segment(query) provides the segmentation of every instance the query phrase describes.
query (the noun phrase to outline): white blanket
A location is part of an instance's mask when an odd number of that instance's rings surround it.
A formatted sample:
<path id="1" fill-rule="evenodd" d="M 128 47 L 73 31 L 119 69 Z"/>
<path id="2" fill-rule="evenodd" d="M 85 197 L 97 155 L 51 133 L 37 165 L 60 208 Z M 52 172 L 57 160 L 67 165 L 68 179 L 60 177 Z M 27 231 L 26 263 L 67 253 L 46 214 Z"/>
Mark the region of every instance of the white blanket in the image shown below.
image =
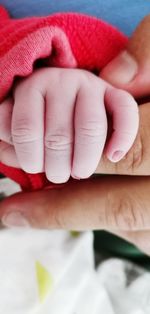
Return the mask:
<path id="1" fill-rule="evenodd" d="M 0 231 L 0 314 L 104 314 L 150 314 L 150 274 L 130 263 L 117 259 L 109 259 L 100 264 L 96 270 L 94 266 L 93 235 L 91 232 L 81 233 L 77 235 L 64 231 L 47 231 L 15 229 L 8 230 L 4 229 Z M 18 190 L 18 186 L 13 184 L 10 180 L 4 179 L 0 181 L 0 191 L 8 195 Z"/>

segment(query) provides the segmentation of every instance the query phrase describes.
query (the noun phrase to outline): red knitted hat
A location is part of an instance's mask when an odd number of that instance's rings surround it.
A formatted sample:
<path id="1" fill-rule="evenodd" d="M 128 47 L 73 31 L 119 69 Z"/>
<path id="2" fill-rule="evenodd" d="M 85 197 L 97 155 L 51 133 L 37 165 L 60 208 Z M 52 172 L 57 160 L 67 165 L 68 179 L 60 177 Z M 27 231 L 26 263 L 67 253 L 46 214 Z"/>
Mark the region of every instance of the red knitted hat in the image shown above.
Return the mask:
<path id="1" fill-rule="evenodd" d="M 106 23 L 95 18 L 79 14 L 70 13 L 66 14 L 58 14 L 46 17 L 37 17 L 21 19 L 11 19 L 5 9 L 0 6 L 0 102 L 4 99 L 13 86 L 14 79 L 17 77 L 25 77 L 33 72 L 38 60 L 44 60 L 44 66 L 52 66 L 72 68 L 81 68 L 93 71 L 99 71 L 124 48 L 127 42 L 127 38 L 115 28 Z M 14 180 L 21 185 L 22 189 L 29 190 L 41 189 L 46 185 L 50 185 L 44 173 L 40 174 L 27 174 L 22 170 L 13 168 L 0 163 L 0 172 L 6 176 Z"/>

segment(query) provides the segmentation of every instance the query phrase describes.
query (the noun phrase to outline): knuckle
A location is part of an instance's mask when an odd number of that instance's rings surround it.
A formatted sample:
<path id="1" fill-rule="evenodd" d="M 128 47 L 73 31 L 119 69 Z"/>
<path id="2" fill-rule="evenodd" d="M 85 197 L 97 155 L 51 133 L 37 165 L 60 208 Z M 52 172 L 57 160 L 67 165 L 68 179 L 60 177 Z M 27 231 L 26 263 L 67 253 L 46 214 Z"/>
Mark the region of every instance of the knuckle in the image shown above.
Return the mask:
<path id="1" fill-rule="evenodd" d="M 84 140 L 88 139 L 87 138 L 93 142 L 95 142 L 99 141 L 100 138 L 104 138 L 105 140 L 106 134 L 106 126 L 103 124 L 100 125 L 99 123 L 94 121 L 95 122 L 90 122 L 84 125 L 79 126 L 77 131 L 78 133 L 78 134 L 83 141 L 84 144 Z"/>
<path id="2" fill-rule="evenodd" d="M 98 90 L 100 86 L 101 86 L 103 81 L 102 82 L 102 79 L 100 83 L 100 78 L 96 78 L 98 77 L 93 74 L 93 73 L 86 70 L 81 70 L 80 74 L 80 78 L 82 78 L 82 82 L 84 82 L 85 86 L 89 88 L 90 89 L 97 86 Z"/>
<path id="3" fill-rule="evenodd" d="M 71 146 L 72 142 L 70 138 L 66 135 L 60 134 L 51 134 L 53 135 L 46 136 L 45 139 L 45 146 L 47 149 L 56 150 L 64 150 L 64 151 L 68 149 Z"/>
<path id="4" fill-rule="evenodd" d="M 138 171 L 142 165 L 144 161 L 145 157 L 145 150 L 143 140 L 144 139 L 140 136 L 142 135 L 138 135 L 132 147 L 122 160 L 118 163 L 115 164 L 116 172 L 117 173 L 123 173 L 123 172 L 134 175 L 135 173 L 136 175 Z"/>
<path id="5" fill-rule="evenodd" d="M 132 198 L 129 194 L 125 194 L 119 197 L 119 198 L 114 195 L 113 196 L 111 192 L 111 196 L 109 196 L 108 206 L 109 210 L 108 214 L 112 213 L 111 220 L 111 225 L 120 230 L 131 231 L 133 231 L 144 228 L 144 219 L 141 208 L 136 200 Z M 110 223 L 110 218 L 109 220 L 109 225 Z"/>
<path id="6" fill-rule="evenodd" d="M 130 198 L 121 198 L 119 202 L 118 201 L 118 206 L 116 211 L 115 212 L 115 217 L 117 226 L 122 229 L 127 230 L 135 230 L 137 225 L 137 219 L 134 212 L 134 209 L 132 201 Z"/>
<path id="7" fill-rule="evenodd" d="M 48 69 L 48 78 L 51 83 L 51 85 L 52 89 L 55 85 L 56 83 L 58 87 L 59 85 L 59 88 L 64 87 L 66 82 L 69 83 L 70 81 L 70 77 L 68 75 L 68 68 L 67 71 L 62 68 L 52 68 Z"/>
<path id="8" fill-rule="evenodd" d="M 24 119 L 16 123 L 14 127 L 13 125 L 12 133 L 13 141 L 16 143 L 28 142 L 37 140 L 37 135 L 35 134 L 35 130 L 31 127 L 30 126 L 29 122 Z"/>

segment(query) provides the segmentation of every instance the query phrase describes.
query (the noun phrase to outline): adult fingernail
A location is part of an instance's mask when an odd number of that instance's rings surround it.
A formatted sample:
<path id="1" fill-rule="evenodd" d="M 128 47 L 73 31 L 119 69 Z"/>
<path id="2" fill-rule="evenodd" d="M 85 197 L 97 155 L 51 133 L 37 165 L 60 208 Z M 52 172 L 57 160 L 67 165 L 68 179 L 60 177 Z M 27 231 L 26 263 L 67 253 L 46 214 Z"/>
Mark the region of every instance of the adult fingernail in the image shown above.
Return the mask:
<path id="1" fill-rule="evenodd" d="M 114 152 L 111 159 L 112 162 L 117 162 L 121 160 L 124 156 L 124 152 L 123 151 L 119 151 L 119 150 L 115 152 Z"/>
<path id="2" fill-rule="evenodd" d="M 22 214 L 23 213 L 17 212 L 11 212 L 11 213 L 4 215 L 1 220 L 2 220 L 2 224 L 7 227 L 29 227 L 29 223 L 26 219 Z"/>
<path id="3" fill-rule="evenodd" d="M 106 77 L 111 83 L 118 84 L 126 84 L 132 81 L 136 75 L 138 71 L 138 65 L 136 61 L 127 51 L 124 51 L 118 55 L 115 59 L 108 64 L 102 73 L 102 76 Z"/>

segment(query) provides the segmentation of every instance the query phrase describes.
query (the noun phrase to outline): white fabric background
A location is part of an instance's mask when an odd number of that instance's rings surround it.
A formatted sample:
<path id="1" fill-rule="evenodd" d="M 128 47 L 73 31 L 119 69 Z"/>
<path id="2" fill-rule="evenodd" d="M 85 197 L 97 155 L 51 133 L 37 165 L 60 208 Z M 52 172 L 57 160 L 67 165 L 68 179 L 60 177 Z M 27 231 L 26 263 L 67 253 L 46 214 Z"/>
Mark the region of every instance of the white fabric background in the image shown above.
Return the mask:
<path id="1" fill-rule="evenodd" d="M 93 238 L 92 232 L 82 233 L 75 237 L 71 233 L 64 231 L 50 231 L 14 229 L 8 230 L 3 228 L 0 232 L 0 314 L 103 314 L 150 314 L 150 274 L 130 263 L 117 259 L 109 259 L 100 264 L 95 271 L 94 265 Z M 4 192 L 6 196 L 18 190 L 18 186 L 8 179 L 2 179 L 0 182 L 0 192 Z M 39 291 L 41 284 L 45 287 L 42 299 Z M 37 265 L 41 267 L 40 284 L 37 272 Z"/>

